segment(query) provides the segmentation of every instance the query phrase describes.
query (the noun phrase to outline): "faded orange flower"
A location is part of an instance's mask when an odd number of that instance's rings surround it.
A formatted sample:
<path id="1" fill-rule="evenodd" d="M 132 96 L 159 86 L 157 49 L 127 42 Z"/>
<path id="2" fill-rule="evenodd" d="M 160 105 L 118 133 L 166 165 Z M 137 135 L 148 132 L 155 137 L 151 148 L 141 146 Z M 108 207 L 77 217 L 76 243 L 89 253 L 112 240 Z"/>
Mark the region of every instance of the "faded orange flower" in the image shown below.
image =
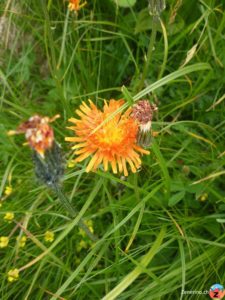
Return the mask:
<path id="1" fill-rule="evenodd" d="M 83 7 L 86 5 L 86 1 L 82 3 L 80 3 L 80 0 L 69 0 L 69 3 L 68 8 L 72 11 L 78 11 Z"/>
<path id="2" fill-rule="evenodd" d="M 136 140 L 138 131 L 138 125 L 137 121 L 130 117 L 131 109 L 129 109 L 124 113 L 119 112 L 114 117 L 113 115 L 123 104 L 125 100 L 110 100 L 108 104 L 105 100 L 103 111 L 99 110 L 90 99 L 90 107 L 84 101 L 76 112 L 80 119 L 72 118 L 68 120 L 76 126 L 67 127 L 74 131 L 76 136 L 74 137 L 67 137 L 66 141 L 78 143 L 72 147 L 78 157 L 74 160 L 79 163 L 91 155 L 91 159 L 87 167 L 86 172 L 97 169 L 102 162 L 106 172 L 110 163 L 113 173 L 123 172 L 125 176 L 128 176 L 127 164 L 129 165 L 132 172 L 135 173 L 141 164 L 140 154 L 149 154 L 149 151 L 144 150 L 136 144 Z"/>
<path id="3" fill-rule="evenodd" d="M 8 132 L 9 135 L 24 133 L 25 137 L 28 142 L 29 146 L 36 151 L 43 157 L 44 157 L 45 150 L 46 150 L 52 147 L 54 140 L 54 133 L 52 127 L 48 124 L 60 116 L 56 114 L 56 116 L 52 118 L 39 116 L 40 115 L 35 115 L 31 117 L 27 120 L 27 121 L 21 124 L 15 131 L 13 130 Z"/>

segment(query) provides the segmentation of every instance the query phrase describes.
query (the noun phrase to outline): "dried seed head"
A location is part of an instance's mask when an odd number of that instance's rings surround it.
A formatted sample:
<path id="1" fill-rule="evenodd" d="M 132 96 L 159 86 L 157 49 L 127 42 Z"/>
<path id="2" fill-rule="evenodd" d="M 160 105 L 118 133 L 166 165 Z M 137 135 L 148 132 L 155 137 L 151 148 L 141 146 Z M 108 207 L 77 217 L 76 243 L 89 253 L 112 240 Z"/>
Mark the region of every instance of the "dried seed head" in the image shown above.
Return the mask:
<path id="1" fill-rule="evenodd" d="M 149 0 L 149 11 L 150 15 L 157 16 L 159 17 L 161 13 L 166 7 L 165 0 Z"/>
<path id="2" fill-rule="evenodd" d="M 137 136 L 137 143 L 141 146 L 145 147 L 149 146 L 151 139 L 150 131 L 153 115 L 154 112 L 158 110 L 157 106 L 154 104 L 150 104 L 148 100 L 140 100 L 133 106 L 132 110 L 131 117 L 137 121 L 139 125 L 139 130 Z"/>

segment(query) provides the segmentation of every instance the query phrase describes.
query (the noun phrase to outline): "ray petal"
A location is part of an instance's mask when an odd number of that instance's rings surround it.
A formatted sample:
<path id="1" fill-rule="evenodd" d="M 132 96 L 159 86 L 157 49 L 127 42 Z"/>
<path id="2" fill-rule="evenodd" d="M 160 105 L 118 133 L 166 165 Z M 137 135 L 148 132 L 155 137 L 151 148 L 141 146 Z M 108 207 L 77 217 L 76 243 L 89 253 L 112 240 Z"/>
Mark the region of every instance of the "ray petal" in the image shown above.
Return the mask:
<path id="1" fill-rule="evenodd" d="M 84 137 L 65 137 L 65 141 L 80 142 L 84 141 Z M 74 140 L 71 140 L 72 139 Z"/>
<path id="2" fill-rule="evenodd" d="M 118 155 L 117 158 L 117 160 L 118 164 L 119 172 L 122 173 L 123 169 L 123 167 L 121 159 Z"/>
<path id="3" fill-rule="evenodd" d="M 150 151 L 144 149 L 136 145 L 132 146 L 134 147 L 134 149 L 143 154 L 148 154 L 146 155 L 150 154 Z"/>
<path id="4" fill-rule="evenodd" d="M 75 111 L 77 115 L 78 115 L 82 118 L 84 118 L 86 115 L 78 109 Z"/>
<path id="5" fill-rule="evenodd" d="M 127 172 L 126 162 L 125 158 L 122 158 L 122 163 L 124 172 L 124 176 L 128 176 L 128 170 Z"/>
<path id="6" fill-rule="evenodd" d="M 70 118 L 68 121 L 72 123 L 76 123 L 75 124 L 80 122 L 81 120 L 74 118 Z"/>
<path id="7" fill-rule="evenodd" d="M 109 162 L 107 158 L 108 157 L 103 157 L 103 161 L 104 169 L 105 172 L 108 171 L 108 162 Z"/>
<path id="8" fill-rule="evenodd" d="M 92 151 L 88 151 L 79 156 L 73 161 L 77 162 L 80 162 L 87 158 L 89 156 L 94 152 Z"/>
<path id="9" fill-rule="evenodd" d="M 84 139 L 85 138 L 77 137 L 65 137 L 65 141 L 72 142 L 83 141 Z"/>
<path id="10" fill-rule="evenodd" d="M 87 147 L 85 147 L 76 151 L 75 152 L 76 155 L 82 154 L 83 153 L 88 152 Z"/>
<path id="11" fill-rule="evenodd" d="M 91 159 L 87 167 L 86 166 L 86 171 L 87 173 L 91 171 L 92 170 L 95 163 L 98 158 L 98 153 L 95 153 Z"/>
<path id="12" fill-rule="evenodd" d="M 88 145 L 87 142 L 83 142 L 85 143 L 80 143 L 73 146 L 72 148 L 73 150 L 76 149 L 80 148 L 85 147 Z"/>
<path id="13" fill-rule="evenodd" d="M 129 164 L 131 168 L 131 171 L 134 173 L 136 173 L 136 169 L 131 159 L 127 157 L 126 159 Z"/>
<path id="14" fill-rule="evenodd" d="M 112 168 L 114 174 L 117 174 L 117 170 L 116 161 L 114 158 L 111 162 Z"/>
<path id="15" fill-rule="evenodd" d="M 93 167 L 93 170 L 96 170 L 101 163 L 103 159 L 103 155 L 101 154 L 99 154 L 98 158 L 95 163 Z"/>

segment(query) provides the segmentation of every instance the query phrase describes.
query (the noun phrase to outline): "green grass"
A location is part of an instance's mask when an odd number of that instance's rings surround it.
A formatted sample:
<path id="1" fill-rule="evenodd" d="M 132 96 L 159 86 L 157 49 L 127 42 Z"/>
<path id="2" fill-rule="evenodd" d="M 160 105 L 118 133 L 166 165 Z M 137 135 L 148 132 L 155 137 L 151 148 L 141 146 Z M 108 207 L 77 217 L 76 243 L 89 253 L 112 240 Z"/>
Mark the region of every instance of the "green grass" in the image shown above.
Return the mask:
<path id="1" fill-rule="evenodd" d="M 161 16 L 162 24 L 158 23 L 156 37 L 152 36 L 152 17 L 148 14 L 146 1 L 140 0 L 133 6 L 127 8 L 117 7 L 112 0 L 87 0 L 87 5 L 76 15 L 67 11 L 67 1 L 2 0 L 0 4 L 0 193 L 1 200 L 0 217 L 1 236 L 11 236 L 7 247 L 0 249 L 0 300 L 33 299 L 85 299 L 155 300 L 164 299 L 209 299 L 208 295 L 182 295 L 182 290 L 206 291 L 215 283 L 225 284 L 224 262 L 225 234 L 225 193 L 224 189 L 225 161 L 225 106 L 224 101 L 225 67 L 225 14 L 223 1 L 209 0 L 168 0 L 166 9 Z M 66 159 L 73 157 L 69 145 L 63 139 L 71 134 L 66 128 L 68 121 L 81 102 L 90 99 L 101 108 L 104 99 L 125 99 L 124 109 L 139 99 L 148 99 L 158 105 L 158 113 L 154 116 L 153 129 L 160 134 L 154 138 L 150 147 L 151 155 L 143 157 L 142 169 L 135 174 L 130 174 L 126 180 L 109 172 L 85 173 L 85 163 L 79 163 L 73 168 L 67 168 L 64 176 L 63 190 L 79 213 L 73 220 L 61 205 L 55 193 L 38 183 L 34 174 L 31 150 L 24 145 L 24 136 L 9 137 L 6 131 L 15 129 L 23 120 L 36 113 L 53 117 L 58 112 L 62 117 L 53 123 L 57 141 L 61 143 Z M 95 243 L 79 233 L 79 217 L 93 222 L 94 232 L 100 239 Z M 7 280 L 8 270 L 20 268 L 19 280 L 11 283 Z M 20 234 L 28 237 L 25 248 L 18 248 L 16 238 Z M 53 231 L 56 237 L 52 243 L 45 242 L 44 235 L 47 230 Z M 14 222 L 8 223 L 3 219 L 6 212 L 15 212 Z M 148 47 L 151 51 L 147 73 L 143 75 Z M 5 190 L 10 184 L 13 192 L 6 197 Z"/>

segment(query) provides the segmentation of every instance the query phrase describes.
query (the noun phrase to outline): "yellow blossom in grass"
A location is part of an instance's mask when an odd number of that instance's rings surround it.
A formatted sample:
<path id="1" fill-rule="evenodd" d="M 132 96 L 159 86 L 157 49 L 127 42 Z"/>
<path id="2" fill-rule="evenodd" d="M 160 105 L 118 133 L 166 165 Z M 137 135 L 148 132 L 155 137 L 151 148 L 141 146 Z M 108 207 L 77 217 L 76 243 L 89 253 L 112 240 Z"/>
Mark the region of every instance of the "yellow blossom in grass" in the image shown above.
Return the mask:
<path id="1" fill-rule="evenodd" d="M 14 219 L 14 213 L 12 212 L 7 212 L 4 217 L 4 220 L 10 222 Z"/>
<path id="2" fill-rule="evenodd" d="M 91 158 L 86 168 L 86 172 L 95 171 L 103 163 L 104 171 L 108 170 L 109 165 L 111 165 L 113 173 L 124 173 L 125 176 L 128 176 L 127 163 L 134 174 L 141 165 L 140 154 L 149 154 L 149 152 L 137 145 L 137 135 L 139 127 L 138 122 L 130 116 L 132 109 L 128 109 L 125 113 L 120 112 L 115 115 L 112 115 L 124 104 L 124 100 L 110 100 L 108 104 L 105 100 L 103 111 L 98 109 L 90 99 L 89 107 L 84 101 L 76 112 L 80 119 L 70 118 L 69 121 L 75 125 L 68 128 L 75 132 L 76 137 L 67 137 L 66 141 L 77 143 L 72 148 L 78 156 L 75 160 L 75 162 L 80 162 L 89 157 Z"/>
<path id="3" fill-rule="evenodd" d="M 25 236 L 21 236 L 23 237 L 18 236 L 17 239 L 18 245 L 21 249 L 22 248 L 26 245 L 27 237 Z"/>
<path id="4" fill-rule="evenodd" d="M 8 272 L 7 276 L 8 274 L 8 280 L 9 282 L 13 282 L 17 280 L 18 280 L 19 276 L 19 270 L 15 268 L 16 269 L 12 269 Z"/>
<path id="5" fill-rule="evenodd" d="M 203 193 L 199 198 L 200 201 L 203 202 L 207 200 L 208 196 L 208 194 L 207 193 Z"/>
<path id="6" fill-rule="evenodd" d="M 69 4 L 68 6 L 69 10 L 74 11 L 78 11 L 83 7 L 85 6 L 87 2 L 85 1 L 82 3 L 80 3 L 80 0 L 69 0 Z"/>
<path id="7" fill-rule="evenodd" d="M 68 169 L 69 168 L 72 168 L 77 164 L 73 161 L 69 161 L 67 164 Z"/>
<path id="8" fill-rule="evenodd" d="M 44 238 L 46 242 L 53 242 L 54 240 L 54 232 L 50 231 L 46 231 L 45 234 Z"/>
<path id="9" fill-rule="evenodd" d="M 0 248 L 4 248 L 8 246 L 9 240 L 9 238 L 5 236 L 1 236 L 0 239 Z"/>
<path id="10" fill-rule="evenodd" d="M 8 196 L 12 193 L 12 187 L 10 186 L 6 186 L 4 193 L 7 197 Z"/>

